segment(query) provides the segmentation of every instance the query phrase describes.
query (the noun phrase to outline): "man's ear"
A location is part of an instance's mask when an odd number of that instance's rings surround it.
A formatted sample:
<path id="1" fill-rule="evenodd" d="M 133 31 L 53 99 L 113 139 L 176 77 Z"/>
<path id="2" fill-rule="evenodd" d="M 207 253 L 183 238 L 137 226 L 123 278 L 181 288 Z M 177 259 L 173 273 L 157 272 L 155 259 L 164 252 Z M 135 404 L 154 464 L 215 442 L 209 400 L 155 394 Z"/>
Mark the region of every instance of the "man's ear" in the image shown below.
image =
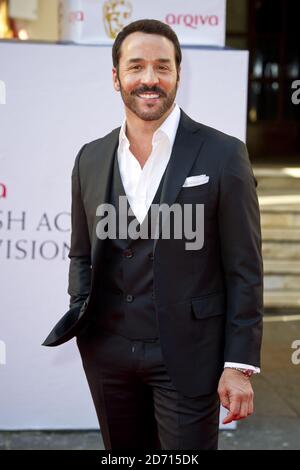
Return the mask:
<path id="1" fill-rule="evenodd" d="M 113 84 L 116 91 L 120 91 L 120 82 L 119 82 L 117 69 L 114 67 L 113 66 L 112 72 L 113 80 Z"/>
<path id="2" fill-rule="evenodd" d="M 180 80 L 181 66 L 179 66 L 177 70 L 177 81 L 179 85 Z"/>

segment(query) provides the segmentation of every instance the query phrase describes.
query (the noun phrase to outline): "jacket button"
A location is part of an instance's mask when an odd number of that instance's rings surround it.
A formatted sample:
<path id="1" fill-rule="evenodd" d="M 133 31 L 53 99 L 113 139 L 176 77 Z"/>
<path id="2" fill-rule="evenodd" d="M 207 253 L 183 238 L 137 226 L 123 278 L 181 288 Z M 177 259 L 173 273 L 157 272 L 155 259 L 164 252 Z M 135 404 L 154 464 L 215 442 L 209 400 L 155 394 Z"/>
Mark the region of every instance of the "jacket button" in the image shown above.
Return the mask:
<path id="1" fill-rule="evenodd" d="M 149 255 L 148 255 L 151 261 L 152 260 L 154 259 L 153 253 L 149 253 Z"/>
<path id="2" fill-rule="evenodd" d="M 131 302 L 133 302 L 134 298 L 134 296 L 130 294 L 129 294 L 127 295 L 126 296 L 126 301 L 130 303 Z"/>
<path id="3" fill-rule="evenodd" d="M 133 256 L 133 251 L 131 249 L 128 249 L 124 250 L 123 254 L 125 258 L 132 258 Z"/>

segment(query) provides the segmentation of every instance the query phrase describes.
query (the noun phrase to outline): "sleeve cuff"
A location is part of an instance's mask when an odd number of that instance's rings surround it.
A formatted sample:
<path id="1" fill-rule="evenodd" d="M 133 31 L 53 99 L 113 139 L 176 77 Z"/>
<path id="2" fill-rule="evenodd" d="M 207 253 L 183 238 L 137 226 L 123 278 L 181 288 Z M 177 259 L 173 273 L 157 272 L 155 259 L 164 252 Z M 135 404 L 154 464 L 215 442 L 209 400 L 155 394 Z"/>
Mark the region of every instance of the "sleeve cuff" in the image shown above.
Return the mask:
<path id="1" fill-rule="evenodd" d="M 250 365 L 241 363 L 229 362 L 225 362 L 224 367 L 225 368 L 234 368 L 236 367 L 241 368 L 247 370 L 253 370 L 255 374 L 256 373 L 260 373 L 260 368 Z"/>

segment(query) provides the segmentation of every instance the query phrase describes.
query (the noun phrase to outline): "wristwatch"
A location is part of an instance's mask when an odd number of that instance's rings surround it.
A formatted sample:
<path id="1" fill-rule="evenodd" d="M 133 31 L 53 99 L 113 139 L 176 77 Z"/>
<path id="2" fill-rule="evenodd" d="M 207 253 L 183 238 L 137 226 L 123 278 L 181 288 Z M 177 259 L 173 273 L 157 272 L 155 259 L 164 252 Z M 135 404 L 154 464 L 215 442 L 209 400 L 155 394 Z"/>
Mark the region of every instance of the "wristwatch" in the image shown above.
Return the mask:
<path id="1" fill-rule="evenodd" d="M 246 369 L 235 367 L 227 367 L 241 372 L 243 373 L 243 374 L 249 378 L 254 374 L 254 370 L 250 369 Z"/>

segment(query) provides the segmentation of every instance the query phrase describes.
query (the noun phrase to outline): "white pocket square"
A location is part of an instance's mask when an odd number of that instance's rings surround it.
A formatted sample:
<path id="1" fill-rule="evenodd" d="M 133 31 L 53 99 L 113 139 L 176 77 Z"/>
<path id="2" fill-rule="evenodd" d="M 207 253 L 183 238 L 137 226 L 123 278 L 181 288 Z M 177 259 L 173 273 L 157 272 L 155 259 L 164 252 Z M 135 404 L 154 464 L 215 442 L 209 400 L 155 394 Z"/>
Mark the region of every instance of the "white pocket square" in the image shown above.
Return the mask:
<path id="1" fill-rule="evenodd" d="M 196 186 L 200 185 L 205 184 L 209 181 L 209 176 L 208 176 L 204 174 L 202 175 L 198 175 L 187 177 L 183 185 L 183 187 L 189 187 Z"/>

